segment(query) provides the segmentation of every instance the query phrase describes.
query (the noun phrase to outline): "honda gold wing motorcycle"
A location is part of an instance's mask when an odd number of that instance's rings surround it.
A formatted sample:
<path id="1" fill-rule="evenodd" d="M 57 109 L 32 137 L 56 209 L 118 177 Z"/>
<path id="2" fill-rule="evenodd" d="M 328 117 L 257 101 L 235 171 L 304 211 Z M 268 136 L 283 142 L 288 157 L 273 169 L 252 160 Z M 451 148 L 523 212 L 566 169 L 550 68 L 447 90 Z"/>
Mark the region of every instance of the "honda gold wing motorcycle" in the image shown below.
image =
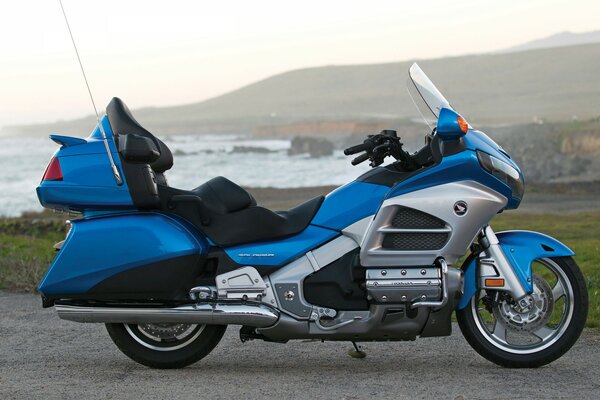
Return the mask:
<path id="1" fill-rule="evenodd" d="M 51 160 L 36 191 L 43 207 L 77 213 L 63 242 L 57 244 L 57 255 L 39 286 L 44 307 L 54 307 L 60 318 L 75 322 L 104 323 L 112 340 L 125 355 L 140 363 L 155 368 L 180 368 L 202 359 L 217 346 L 228 325 L 238 325 L 241 342 L 259 339 L 280 344 L 296 338 L 352 342 L 399 341 L 450 335 L 454 310 L 463 335 L 478 354 L 504 367 L 538 367 L 557 359 L 575 343 L 585 325 L 588 303 L 586 286 L 571 249 L 552 237 L 529 231 L 494 232 L 488 223 L 499 212 L 518 208 L 524 193 L 523 174 L 507 152 L 458 114 L 416 63 L 410 68 L 408 84 L 413 100 L 432 128 L 423 148 L 409 155 L 394 130 L 385 130 L 344 151 L 346 155 L 358 154 L 351 164 L 369 161 L 373 169 L 325 196 L 317 197 L 286 211 L 272 211 L 257 204 L 252 195 L 225 177 L 216 177 L 189 191 L 168 186 L 164 173 L 173 166 L 173 155 L 162 141 L 140 125 L 120 98 L 113 98 L 99 124 L 87 139 L 50 135 L 60 146 Z"/>

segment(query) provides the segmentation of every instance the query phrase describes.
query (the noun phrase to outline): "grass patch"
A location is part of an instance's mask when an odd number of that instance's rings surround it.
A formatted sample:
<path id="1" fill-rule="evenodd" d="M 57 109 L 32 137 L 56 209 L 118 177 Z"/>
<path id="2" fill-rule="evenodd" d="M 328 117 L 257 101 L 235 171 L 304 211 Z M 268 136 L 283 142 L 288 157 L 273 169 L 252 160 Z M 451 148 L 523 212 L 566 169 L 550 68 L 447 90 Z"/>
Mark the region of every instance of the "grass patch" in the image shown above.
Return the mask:
<path id="1" fill-rule="evenodd" d="M 4 289 L 16 291 L 34 291 L 54 257 L 53 245 L 57 242 L 64 239 L 66 230 L 65 219 L 48 213 L 28 215 L 18 218 L 0 219 L 0 289 Z"/>
<path id="2" fill-rule="evenodd" d="M 55 255 L 52 245 L 65 237 L 65 217 L 50 213 L 42 214 L 26 215 L 20 218 L 0 219 L 0 289 L 20 291 L 34 291 Z M 491 223 L 496 231 L 511 229 L 522 229 L 538 231 L 553 236 L 573 249 L 576 254 L 575 259 L 585 275 L 589 292 L 590 308 L 587 326 L 600 329 L 600 212 L 563 215 L 509 213 L 500 214 Z"/>

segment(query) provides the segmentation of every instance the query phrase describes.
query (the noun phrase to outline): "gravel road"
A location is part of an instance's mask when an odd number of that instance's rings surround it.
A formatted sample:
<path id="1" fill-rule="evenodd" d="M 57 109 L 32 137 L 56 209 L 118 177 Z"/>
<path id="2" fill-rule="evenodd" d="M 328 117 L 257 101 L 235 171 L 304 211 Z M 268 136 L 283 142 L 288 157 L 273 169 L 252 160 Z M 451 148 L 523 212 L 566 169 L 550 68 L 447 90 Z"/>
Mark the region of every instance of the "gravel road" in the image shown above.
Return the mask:
<path id="1" fill-rule="evenodd" d="M 0 292 L 0 399 L 31 398 L 121 399 L 125 398 L 172 399 L 208 399 L 333 398 L 337 399 L 426 398 L 461 399 L 481 398 L 490 399 L 600 398 L 600 331 L 586 331 L 571 351 L 551 365 L 533 370 L 511 370 L 498 367 L 478 356 L 464 340 L 456 325 L 452 336 L 406 342 L 365 344 L 367 358 L 360 360 L 349 358 L 350 343 L 291 342 L 286 345 L 255 341 L 243 344 L 238 340 L 236 327 L 230 328 L 221 343 L 207 358 L 186 369 L 165 371 L 148 369 L 133 362 L 120 353 L 112 343 L 102 325 L 73 323 L 59 320 L 52 309 L 42 309 L 38 296 Z"/>

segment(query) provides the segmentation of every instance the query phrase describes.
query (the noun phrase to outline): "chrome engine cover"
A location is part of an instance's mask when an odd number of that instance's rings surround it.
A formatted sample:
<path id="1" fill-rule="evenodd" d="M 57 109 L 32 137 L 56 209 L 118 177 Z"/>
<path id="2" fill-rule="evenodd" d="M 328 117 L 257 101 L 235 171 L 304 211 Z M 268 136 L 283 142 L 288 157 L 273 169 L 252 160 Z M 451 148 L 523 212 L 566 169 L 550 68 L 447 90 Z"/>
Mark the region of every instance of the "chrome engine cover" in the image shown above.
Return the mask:
<path id="1" fill-rule="evenodd" d="M 419 301 L 433 301 L 440 300 L 442 293 L 441 268 L 430 266 L 419 268 L 385 268 L 367 269 L 366 274 L 366 286 L 369 300 L 376 303 L 411 303 Z"/>

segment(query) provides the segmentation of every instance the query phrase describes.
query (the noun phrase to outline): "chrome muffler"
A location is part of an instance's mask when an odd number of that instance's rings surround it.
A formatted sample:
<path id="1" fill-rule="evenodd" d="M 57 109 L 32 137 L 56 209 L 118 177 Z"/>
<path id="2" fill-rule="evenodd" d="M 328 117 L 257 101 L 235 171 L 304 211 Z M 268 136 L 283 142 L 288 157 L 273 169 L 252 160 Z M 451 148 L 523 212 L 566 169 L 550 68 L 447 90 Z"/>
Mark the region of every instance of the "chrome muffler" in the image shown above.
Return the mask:
<path id="1" fill-rule="evenodd" d="M 225 325 L 242 325 L 254 327 L 268 327 L 274 324 L 279 319 L 279 312 L 267 306 L 259 304 L 200 303 L 199 303 L 180 306 L 172 308 L 122 307 L 83 306 L 56 304 L 55 308 L 60 318 L 66 320 L 85 323 L 129 323 L 133 324 L 152 323 L 179 323 Z"/>

